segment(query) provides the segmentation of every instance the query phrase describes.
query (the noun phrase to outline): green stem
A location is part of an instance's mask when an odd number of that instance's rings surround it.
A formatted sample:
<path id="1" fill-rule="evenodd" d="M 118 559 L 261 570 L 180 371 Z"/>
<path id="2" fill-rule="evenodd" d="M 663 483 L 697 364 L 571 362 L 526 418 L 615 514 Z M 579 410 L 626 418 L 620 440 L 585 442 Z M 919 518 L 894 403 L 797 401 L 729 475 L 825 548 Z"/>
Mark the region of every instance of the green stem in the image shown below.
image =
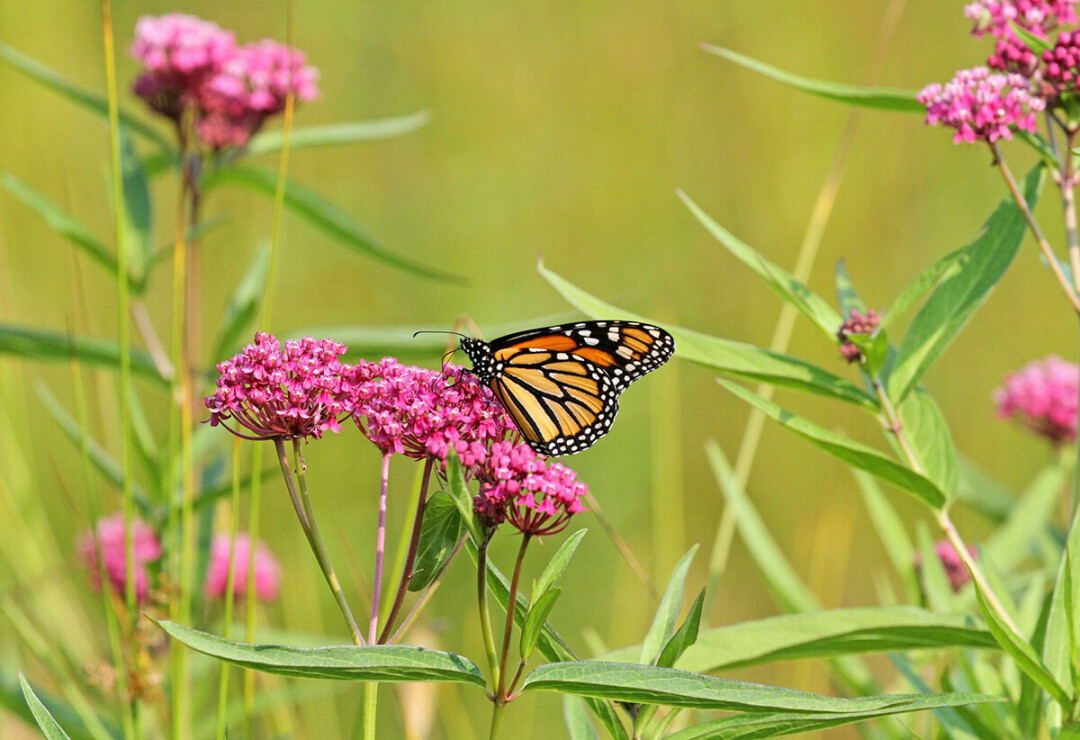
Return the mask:
<path id="1" fill-rule="evenodd" d="M 253 472 L 249 496 L 248 526 L 247 532 L 251 542 L 257 542 L 259 535 L 259 524 L 261 501 L 261 490 L 263 445 L 255 445 L 252 454 L 251 468 Z M 245 596 L 245 641 L 255 644 L 256 598 L 255 563 L 256 559 L 256 548 L 251 548 L 249 554 Z M 244 672 L 244 738 L 253 738 L 255 679 L 255 671 L 249 669 Z"/>
<path id="2" fill-rule="evenodd" d="M 374 573 L 371 611 L 369 623 L 368 641 L 373 645 L 378 641 L 378 624 L 381 589 L 385 551 L 385 539 L 389 466 L 393 452 L 384 452 L 382 458 L 380 489 L 378 504 L 376 548 L 376 557 Z"/>
<path id="3" fill-rule="evenodd" d="M 363 740 L 375 740 L 375 735 L 377 707 L 378 683 L 374 682 L 364 683 L 362 711 L 362 732 L 361 736 Z"/>
<path id="4" fill-rule="evenodd" d="M 527 547 L 531 539 L 530 534 L 524 534 L 518 553 L 513 573 L 507 604 L 506 615 L 500 659 L 499 681 L 495 700 L 505 702 L 505 692 L 508 656 L 510 648 L 516 605 L 516 599 L 518 591 L 522 567 Z"/>
<path id="5" fill-rule="evenodd" d="M 348 626 L 355 644 L 360 645 L 366 644 L 344 595 L 341 586 L 332 565 L 313 511 L 306 481 L 306 466 L 301 453 L 301 439 L 293 439 L 293 447 L 296 469 L 295 475 L 300 487 L 299 497 L 290 474 L 283 441 L 280 437 L 274 439 L 283 473 L 290 491 L 290 495 L 312 550 Z"/>
<path id="6" fill-rule="evenodd" d="M 231 518 L 229 537 L 229 551 L 223 622 L 223 637 L 230 640 L 233 618 L 235 579 L 235 568 L 237 524 L 239 518 L 240 486 L 241 439 L 234 437 L 232 496 L 230 504 Z M 230 667 L 227 662 L 222 661 L 219 674 L 219 691 L 216 730 L 217 740 L 225 740 L 227 733 L 226 716 Z M 255 552 L 255 542 L 249 539 L 250 552 Z"/>
<path id="7" fill-rule="evenodd" d="M 408 551 L 402 571 L 396 596 L 382 632 L 377 640 L 379 644 L 385 643 L 391 634 L 408 589 L 409 583 L 414 575 L 414 567 L 421 533 L 428 488 L 433 467 L 433 461 L 430 457 L 425 464 Z"/>
<path id="8" fill-rule="evenodd" d="M 989 145 L 994 155 L 996 163 L 1012 195 L 1039 247 L 1046 261 L 1062 288 L 1066 296 L 1076 311 L 1080 314 L 1080 297 L 1070 284 L 1053 251 L 1032 213 L 1000 151 L 996 143 L 992 142 Z"/>
<path id="9" fill-rule="evenodd" d="M 492 697 L 494 697 L 500 680 L 498 655 L 496 651 L 487 598 L 487 553 L 490 542 L 490 537 L 478 546 L 477 561 L 478 572 L 477 576 L 478 600 L 478 606 L 485 651 L 490 672 L 492 677 L 491 682 Z"/>

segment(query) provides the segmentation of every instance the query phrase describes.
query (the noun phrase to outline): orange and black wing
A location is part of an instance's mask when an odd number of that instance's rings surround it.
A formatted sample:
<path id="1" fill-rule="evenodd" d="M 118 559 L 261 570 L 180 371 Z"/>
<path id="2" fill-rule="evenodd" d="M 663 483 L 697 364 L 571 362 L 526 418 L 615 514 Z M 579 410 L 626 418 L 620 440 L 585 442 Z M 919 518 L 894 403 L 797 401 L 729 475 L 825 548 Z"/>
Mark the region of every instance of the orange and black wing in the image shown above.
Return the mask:
<path id="1" fill-rule="evenodd" d="M 563 325 L 519 333 L 495 340 L 490 345 L 492 363 L 495 370 L 490 385 L 532 448 L 544 455 L 565 455 L 584 450 L 609 431 L 618 410 L 618 396 L 635 380 L 666 362 L 674 352 L 674 341 L 668 333 L 654 326 L 627 321 L 597 321 Z"/>

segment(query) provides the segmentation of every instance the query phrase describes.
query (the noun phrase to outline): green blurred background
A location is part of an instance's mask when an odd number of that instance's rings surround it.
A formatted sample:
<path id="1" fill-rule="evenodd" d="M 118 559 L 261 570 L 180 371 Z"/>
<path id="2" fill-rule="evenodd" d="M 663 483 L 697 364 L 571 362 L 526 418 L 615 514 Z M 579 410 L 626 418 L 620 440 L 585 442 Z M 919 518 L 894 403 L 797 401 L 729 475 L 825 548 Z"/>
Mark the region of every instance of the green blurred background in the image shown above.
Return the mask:
<path id="1" fill-rule="evenodd" d="M 291 215 L 284 222 L 273 330 L 284 334 L 303 327 L 419 325 L 447 329 L 463 311 L 484 327 L 519 325 L 569 309 L 536 271 L 537 259 L 585 289 L 628 310 L 728 338 L 767 345 L 779 314 L 779 301 L 705 233 L 674 194 L 680 186 L 718 221 L 782 266 L 793 266 L 815 200 L 852 111 L 778 85 L 699 49 L 700 41 L 725 46 L 811 77 L 863 84 L 880 42 L 885 0 L 520 3 L 298 0 L 295 42 L 321 70 L 321 99 L 298 110 L 297 126 L 430 111 L 431 122 L 415 133 L 384 141 L 294 153 L 289 175 L 328 196 L 398 253 L 471 277 L 467 288 L 426 281 L 362 258 Z M 810 285 L 830 296 L 832 268 L 841 257 L 870 305 L 885 306 L 925 265 L 969 239 L 1004 193 L 986 150 L 953 146 L 948 132 L 925 129 L 917 116 L 868 112 L 863 115 Z M 717 387 L 706 369 L 674 362 L 627 393 L 612 435 L 571 461 L 647 571 L 662 585 L 678 557 L 693 543 L 703 543 L 689 585 L 700 588 L 722 505 L 701 446 L 711 436 L 734 456 L 748 409 Z M 72 536 L 87 525 L 85 492 L 76 451 L 45 413 L 33 389 L 41 381 L 69 405 L 72 387 L 68 367 L 0 358 L 0 518 L 5 559 L 0 586 L 18 597 L 82 660 L 102 655 L 98 607 L 71 555 Z M 1075 352 L 1066 309 L 1031 245 L 1027 246 L 992 298 L 925 381 L 948 415 L 959 450 L 1016 487 L 1048 458 L 1046 448 L 994 419 L 990 394 L 1006 372 L 1038 356 Z M 846 468 L 775 427 L 767 425 L 748 489 L 775 536 L 827 607 L 874 603 L 874 576 L 888 567 Z M 62 204 L 105 239 L 110 234 L 106 129 L 100 120 L 0 64 L 0 170 L 13 173 Z M 115 337 L 115 286 L 6 192 L 0 192 L 0 320 Z M 590 528 L 552 619 L 581 653 L 639 642 L 656 605 L 590 514 L 574 522 Z M 351 585 L 371 571 L 379 455 L 353 432 L 308 447 L 316 509 L 326 511 L 335 557 Z M 0 39 L 92 90 L 104 92 L 99 5 L 75 0 L 0 0 Z M 984 60 L 990 45 L 970 38 L 960 2 L 908 1 L 883 64 L 880 83 L 912 90 Z M 264 503 L 263 536 L 286 563 L 283 599 L 264 613 L 263 625 L 346 639 L 278 480 L 271 480 Z M 214 341 L 213 323 L 270 225 L 271 202 L 245 191 L 219 191 L 207 199 L 206 214 L 231 217 L 201 245 L 206 354 Z M 118 44 L 126 52 L 139 15 L 186 11 L 236 30 L 239 41 L 284 36 L 285 3 L 121 2 L 114 10 Z M 469 565 L 457 562 L 424 620 L 424 640 L 479 658 Z M 738 542 L 708 620 L 716 626 L 778 611 Z M 485 729 L 488 711 L 472 692 L 424 686 L 408 700 L 414 712 L 437 700 L 434 736 L 468 737 Z M 349 687 L 335 698 L 313 698 L 277 719 L 303 737 L 334 737 L 352 721 L 359 693 Z M 881 439 L 870 420 L 833 405 L 782 393 L 777 398 L 824 424 L 878 445 Z M 799 662 L 733 672 L 731 676 L 824 692 L 833 690 L 818 662 Z M 112 452 L 119 450 L 117 397 L 112 374 L 89 373 L 98 438 Z M 508 712 L 517 737 L 549 737 L 561 711 L 557 700 L 517 702 Z M 801 322 L 789 350 L 840 374 L 848 373 L 833 347 Z M 395 461 L 391 481 L 391 534 L 399 532 L 416 466 Z M 154 277 L 149 310 L 167 336 L 170 288 L 167 266 Z M 166 176 L 155 187 L 158 236 L 168 241 L 176 186 Z M 0 622 L 4 666 L 30 666 L 6 622 Z M 164 394 L 143 386 L 153 425 L 163 435 L 167 416 Z M 391 691 L 382 693 L 385 738 L 400 736 Z M 119 79 L 129 89 L 137 68 L 124 52 Z M 1031 159 L 1015 145 L 1006 151 L 1018 173 Z M 897 494 L 896 503 L 913 524 L 923 512 Z M 960 522 L 976 541 L 984 523 L 961 513 Z M 506 567 L 514 542 L 505 536 L 494 557 Z M 1044 201 L 1047 231 L 1056 237 L 1061 225 Z M 123 106 L 141 115 L 139 102 L 124 94 Z M 534 567 L 556 542 L 534 552 Z"/>

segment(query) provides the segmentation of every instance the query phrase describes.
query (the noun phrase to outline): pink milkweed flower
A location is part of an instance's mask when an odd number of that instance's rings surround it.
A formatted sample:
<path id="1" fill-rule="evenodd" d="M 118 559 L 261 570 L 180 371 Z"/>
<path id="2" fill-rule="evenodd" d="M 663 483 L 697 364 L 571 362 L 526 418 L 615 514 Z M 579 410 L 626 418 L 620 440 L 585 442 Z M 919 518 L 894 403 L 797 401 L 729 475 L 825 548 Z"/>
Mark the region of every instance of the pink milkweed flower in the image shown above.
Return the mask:
<path id="1" fill-rule="evenodd" d="M 523 535 L 540 536 L 558 533 L 568 525 L 570 517 L 586 510 L 581 502 L 588 490 L 585 484 L 576 480 L 576 472 L 558 463 L 549 463 L 541 458 L 526 444 L 505 441 L 492 444 L 486 461 L 473 472 L 480 481 L 479 493 L 474 499 L 474 512 L 483 528 L 491 530 L 506 520 Z"/>
<path id="2" fill-rule="evenodd" d="M 1006 377 L 1003 386 L 994 391 L 994 395 L 998 416 L 1003 419 L 1019 418 L 1032 430 L 1057 444 L 1075 440 L 1077 434 L 1078 392 L 1080 388 L 1080 367 L 1055 356 L 1049 356 L 1043 360 L 1033 362 Z"/>
<path id="3" fill-rule="evenodd" d="M 134 91 L 154 110 L 178 122 L 185 108 L 197 105 L 203 85 L 220 72 L 224 63 L 235 54 L 235 38 L 232 32 L 223 30 L 215 24 L 189 15 L 175 13 L 158 17 L 144 16 L 138 20 L 131 52 L 133 57 L 142 62 L 145 71 L 135 80 Z"/>
<path id="4" fill-rule="evenodd" d="M 971 577 L 955 547 L 945 538 L 934 543 L 934 550 L 944 569 L 953 591 L 958 593 L 963 586 L 970 581 Z M 914 558 L 916 570 L 921 570 L 921 553 L 915 553 Z M 968 551 L 973 558 L 978 554 L 973 547 L 968 546 Z"/>
<path id="5" fill-rule="evenodd" d="M 227 591 L 230 554 L 230 537 L 226 534 L 214 535 L 211 543 L 209 563 L 204 588 L 206 598 L 212 600 L 223 599 Z M 255 589 L 258 599 L 267 602 L 275 600 L 278 596 L 281 576 L 281 568 L 279 562 L 261 540 L 256 544 L 254 572 Z M 234 582 L 233 593 L 237 599 L 245 596 L 251 550 L 251 539 L 247 533 L 237 533 L 235 540 L 234 559 Z"/>
<path id="6" fill-rule="evenodd" d="M 981 141 L 991 142 L 1012 138 L 1012 127 L 1033 132 L 1036 126 L 1036 112 L 1044 109 L 1045 104 L 1042 99 L 1031 94 L 1028 81 L 1022 75 L 993 73 L 985 67 L 959 71 L 954 78 L 943 86 L 937 83 L 926 86 L 916 98 L 927 107 L 926 125 L 942 124 L 956 129 L 954 143 Z"/>
<path id="7" fill-rule="evenodd" d="M 861 360 L 863 355 L 858 346 L 853 343 L 849 337 L 850 334 L 864 334 L 869 335 L 874 333 L 880 324 L 882 318 L 871 308 L 865 316 L 852 308 L 850 318 L 843 322 L 836 335 L 840 343 L 839 350 L 841 354 L 850 364 Z"/>
<path id="8" fill-rule="evenodd" d="M 1011 24 L 1015 24 L 1041 39 L 1046 39 L 1050 33 L 1060 26 L 1074 24 L 1078 21 L 1075 9 L 1076 0 L 981 0 L 965 5 L 965 15 L 976 22 L 972 32 L 977 38 L 988 34 L 996 38 L 994 52 L 987 60 L 989 68 L 1020 74 L 1030 78 L 1038 68 L 1038 57 L 1014 31 Z"/>
<path id="9" fill-rule="evenodd" d="M 202 113 L 197 128 L 201 141 L 208 146 L 219 149 L 231 146 L 244 147 L 269 116 L 283 112 L 288 94 L 293 92 L 298 102 L 309 102 L 317 97 L 318 70 L 306 64 L 306 56 L 301 52 L 268 39 L 241 47 L 223 64 L 219 73 L 207 82 L 200 94 Z"/>
<path id="10" fill-rule="evenodd" d="M 100 518 L 96 525 L 96 543 L 94 531 L 87 531 L 79 535 L 76 541 L 76 549 L 80 559 L 89 572 L 92 587 L 98 592 L 102 587 L 97 553 L 100 548 L 107 576 L 114 591 L 122 596 L 126 593 L 125 522 L 123 512 Z M 132 518 L 131 527 L 136 596 L 140 603 L 145 601 L 149 595 L 150 579 L 147 564 L 160 558 L 163 552 L 161 544 L 154 530 L 146 522 Z"/>
<path id="11" fill-rule="evenodd" d="M 367 380 L 356 387 L 353 417 L 362 433 L 384 453 L 398 453 L 417 459 L 432 459 L 444 463 L 452 447 L 467 469 L 483 461 L 491 444 L 517 431 L 502 407 L 475 377 L 458 366 L 449 364 L 439 371 L 401 364 L 395 358 L 385 358 L 377 363 L 362 363 Z"/>
<path id="12" fill-rule="evenodd" d="M 217 366 L 220 373 L 215 394 L 204 400 L 211 413 L 209 421 L 212 427 L 220 424 L 237 436 L 249 439 L 296 438 L 307 437 L 320 438 L 325 431 L 339 432 L 341 421 L 351 415 L 355 387 L 361 381 L 360 369 L 340 362 L 338 358 L 347 351 L 345 346 L 327 339 L 318 341 L 310 337 L 286 341 L 283 346 L 275 336 L 259 331 L 253 344 L 247 345 L 241 353 Z M 251 432 L 246 434 L 230 426 L 227 420 Z"/>

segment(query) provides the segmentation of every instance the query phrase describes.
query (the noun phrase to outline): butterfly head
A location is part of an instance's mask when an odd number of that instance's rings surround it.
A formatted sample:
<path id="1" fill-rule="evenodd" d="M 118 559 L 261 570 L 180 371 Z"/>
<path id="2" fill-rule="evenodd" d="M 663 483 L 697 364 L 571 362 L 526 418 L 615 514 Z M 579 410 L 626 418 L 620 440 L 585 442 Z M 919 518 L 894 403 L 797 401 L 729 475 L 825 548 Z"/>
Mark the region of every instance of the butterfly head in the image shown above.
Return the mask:
<path id="1" fill-rule="evenodd" d="M 473 366 L 473 373 L 481 383 L 487 385 L 495 375 L 496 368 L 490 345 L 480 340 L 465 337 L 461 339 L 460 347 L 469 357 Z"/>

